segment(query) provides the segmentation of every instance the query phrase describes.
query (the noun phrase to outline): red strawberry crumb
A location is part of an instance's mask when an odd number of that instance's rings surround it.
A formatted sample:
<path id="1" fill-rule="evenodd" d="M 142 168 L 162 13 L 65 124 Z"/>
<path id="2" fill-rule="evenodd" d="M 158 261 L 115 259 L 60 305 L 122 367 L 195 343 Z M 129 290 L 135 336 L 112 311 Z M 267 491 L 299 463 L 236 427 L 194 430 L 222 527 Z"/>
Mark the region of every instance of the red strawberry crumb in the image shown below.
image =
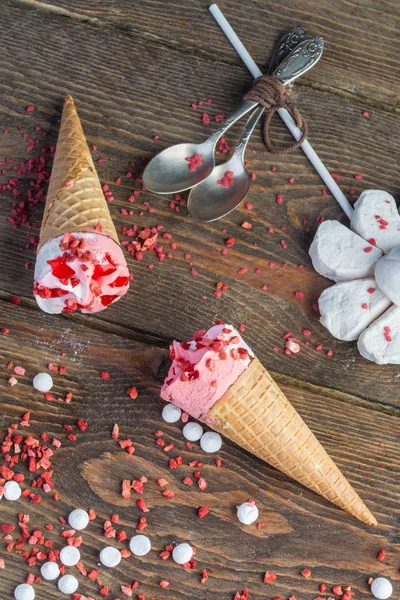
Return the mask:
<path id="1" fill-rule="evenodd" d="M 342 587 L 339 585 L 333 586 L 331 590 L 333 594 L 337 596 L 341 596 L 343 593 Z"/>
<path id="2" fill-rule="evenodd" d="M 262 522 L 258 522 L 256 526 L 257 530 L 261 530 L 265 525 L 266 524 Z"/>
<path id="3" fill-rule="evenodd" d="M 384 337 L 387 342 L 391 342 L 392 341 L 391 330 L 389 326 L 385 326 L 384 329 Z"/>
<path id="4" fill-rule="evenodd" d="M 252 224 L 246 221 L 244 221 L 241 225 L 241 227 L 248 230 L 252 228 Z"/>
<path id="5" fill-rule="evenodd" d="M 232 247 L 236 242 L 235 238 L 233 237 L 229 237 L 225 242 L 226 247 Z"/>
<path id="6" fill-rule="evenodd" d="M 2 328 L 1 331 L 2 334 L 6 335 L 11 331 L 7 328 Z"/>
<path id="7" fill-rule="evenodd" d="M 321 583 L 319 586 L 319 589 L 320 593 L 324 593 L 326 591 L 326 587 L 327 587 L 325 583 Z"/>
<path id="8" fill-rule="evenodd" d="M 167 588 L 169 586 L 169 582 L 165 580 L 161 580 L 159 583 L 160 587 L 165 588 Z"/>
<path id="9" fill-rule="evenodd" d="M 137 530 L 141 531 L 145 529 L 147 526 L 147 521 L 146 517 L 140 517 L 139 522 L 137 526 Z"/>
<path id="10" fill-rule="evenodd" d="M 248 202 L 246 202 L 245 205 L 244 205 L 247 210 L 252 210 L 253 206 L 252 203 Z"/>
<path id="11" fill-rule="evenodd" d="M 220 180 L 217 180 L 217 184 L 223 187 L 227 188 L 232 186 L 234 182 L 233 173 L 233 172 L 228 170 Z"/>
<path id="12" fill-rule="evenodd" d="M 276 580 L 276 574 L 267 571 L 264 575 L 264 576 L 263 580 L 266 584 L 271 582 L 275 580 Z"/>
<path id="13" fill-rule="evenodd" d="M 299 299 L 303 299 L 304 297 L 304 293 L 301 291 L 295 291 L 294 293 L 295 297 Z"/>
<path id="14" fill-rule="evenodd" d="M 249 270 L 245 267 L 240 268 L 237 272 L 239 275 L 243 275 L 247 273 L 248 271 Z"/>
<path id="15" fill-rule="evenodd" d="M 26 112 L 31 113 L 35 111 L 35 107 L 31 105 L 30 105 L 26 107 Z"/>
<path id="16" fill-rule="evenodd" d="M 376 290 L 376 289 L 377 288 L 371 287 L 367 289 L 367 291 L 369 294 L 373 294 Z"/>
<path id="17" fill-rule="evenodd" d="M 126 390 L 126 394 L 132 399 L 134 400 L 137 399 L 138 395 L 138 393 L 136 387 L 131 387 Z"/>
<path id="18" fill-rule="evenodd" d="M 21 300 L 19 296 L 13 296 L 11 299 L 11 303 L 15 305 L 20 305 Z"/>
<path id="19" fill-rule="evenodd" d="M 208 486 L 208 485 L 205 479 L 201 477 L 198 480 L 198 486 L 202 491 L 206 489 Z"/>
<path id="20" fill-rule="evenodd" d="M 109 372 L 107 371 L 101 371 L 100 374 L 100 378 L 104 380 L 109 380 L 111 376 Z"/>
<path id="21" fill-rule="evenodd" d="M 287 249 L 287 247 L 288 247 L 286 242 L 284 242 L 286 241 L 282 239 L 281 238 L 280 243 L 283 249 Z"/>
<path id="22" fill-rule="evenodd" d="M 288 180 L 289 183 L 292 184 L 295 182 L 295 178 L 294 177 L 290 177 Z"/>
<path id="23" fill-rule="evenodd" d="M 203 585 L 205 584 L 208 578 L 208 573 L 206 569 L 203 569 L 202 571 L 202 575 L 200 583 Z"/>
<path id="24" fill-rule="evenodd" d="M 15 374 L 19 375 L 20 376 L 24 376 L 25 374 L 25 370 L 24 368 L 20 366 L 15 366 L 14 369 Z"/>
<path id="25" fill-rule="evenodd" d="M 108 586 L 106 586 L 102 587 L 99 591 L 100 595 L 105 596 L 107 596 L 109 594 L 109 590 Z"/>
<path id="26" fill-rule="evenodd" d="M 193 480 L 189 477 L 184 477 L 182 481 L 184 485 L 191 486 L 193 485 Z"/>
<path id="27" fill-rule="evenodd" d="M 384 561 L 386 556 L 386 551 L 385 549 L 381 549 L 378 553 L 377 558 L 378 561 Z"/>
<path id="28" fill-rule="evenodd" d="M 372 250 L 373 249 L 372 246 L 368 246 L 363 249 L 365 253 L 370 253 Z"/>
<path id="29" fill-rule="evenodd" d="M 311 575 L 311 570 L 307 568 L 306 568 L 301 571 L 301 575 L 306 578 L 309 578 Z"/>
<path id="30" fill-rule="evenodd" d="M 173 491 L 169 490 L 164 490 L 162 493 L 166 498 L 171 499 L 175 496 L 175 493 Z"/>
<path id="31" fill-rule="evenodd" d="M 119 426 L 116 424 L 114 424 L 111 437 L 113 438 L 111 439 L 118 439 L 119 435 Z"/>
<path id="32" fill-rule="evenodd" d="M 162 478 L 161 478 L 157 480 L 158 485 L 161 487 L 163 487 L 168 484 L 168 481 Z"/>
<path id="33" fill-rule="evenodd" d="M 210 512 L 209 509 L 204 506 L 203 506 L 199 508 L 197 513 L 199 517 L 199 518 L 203 518 Z"/>
<path id="34" fill-rule="evenodd" d="M 312 336 L 311 335 L 311 331 L 306 329 L 302 330 L 303 335 L 306 337 Z"/>
<path id="35" fill-rule="evenodd" d="M 354 177 L 354 179 L 358 180 L 362 180 L 363 178 L 363 174 L 359 173 L 360 174 L 355 174 Z"/>
<path id="36" fill-rule="evenodd" d="M 130 480 L 123 480 L 122 483 L 122 497 L 125 499 L 129 499 L 131 496 L 131 484 Z"/>
<path id="37" fill-rule="evenodd" d="M 149 510 L 145 503 L 144 499 L 143 498 L 139 498 L 136 503 L 139 508 L 144 512 L 149 512 Z"/>

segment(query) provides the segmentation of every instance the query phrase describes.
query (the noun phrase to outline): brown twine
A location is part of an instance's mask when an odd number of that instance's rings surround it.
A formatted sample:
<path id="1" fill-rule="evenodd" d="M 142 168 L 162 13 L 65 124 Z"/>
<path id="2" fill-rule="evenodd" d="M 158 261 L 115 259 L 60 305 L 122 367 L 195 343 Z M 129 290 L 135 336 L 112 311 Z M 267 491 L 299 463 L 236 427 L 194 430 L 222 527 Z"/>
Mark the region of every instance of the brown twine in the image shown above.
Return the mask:
<path id="1" fill-rule="evenodd" d="M 299 148 L 306 138 L 308 133 L 308 127 L 298 108 L 293 104 L 289 103 L 289 99 L 291 91 L 289 87 L 284 85 L 281 81 L 274 77 L 267 75 L 263 75 L 256 79 L 251 90 L 245 94 L 244 99 L 256 102 L 265 108 L 266 112 L 263 128 L 263 140 L 268 151 L 277 154 L 287 154 Z M 302 130 L 302 137 L 291 145 L 284 148 L 278 148 L 273 145 L 270 139 L 270 126 L 271 120 L 276 111 L 281 107 L 285 108 L 292 116 L 298 128 Z"/>

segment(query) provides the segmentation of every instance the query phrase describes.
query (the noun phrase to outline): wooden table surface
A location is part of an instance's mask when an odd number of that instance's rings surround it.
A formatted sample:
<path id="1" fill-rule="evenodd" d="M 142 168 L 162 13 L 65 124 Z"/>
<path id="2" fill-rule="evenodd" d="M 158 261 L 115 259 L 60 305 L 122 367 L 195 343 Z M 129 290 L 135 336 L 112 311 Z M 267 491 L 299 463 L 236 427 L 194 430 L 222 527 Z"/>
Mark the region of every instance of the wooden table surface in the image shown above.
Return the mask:
<path id="1" fill-rule="evenodd" d="M 10 0 L 2 2 L 2 48 L 0 62 L 0 152 L 2 185 L 0 209 L 0 326 L 10 331 L 0 337 L 2 395 L 0 416 L 1 436 L 29 410 L 31 426 L 19 429 L 23 435 L 44 433 L 61 441 L 52 458 L 54 489 L 37 503 L 0 501 L 0 523 L 17 524 L 17 512 L 30 513 L 29 531 L 53 524 L 53 532 L 44 531 L 58 549 L 62 547 L 60 518 L 77 506 L 94 509 L 98 516 L 83 533 L 82 560 L 88 572 L 97 566 L 99 550 L 108 543 L 127 549 L 127 543 L 103 537 L 103 523 L 118 512 L 118 528 L 133 536 L 141 513 L 134 494 L 129 501 L 121 497 L 121 480 L 146 476 L 147 530 L 154 548 L 146 558 L 125 558 L 116 569 L 101 572 L 102 586 L 79 574 L 79 593 L 98 599 L 101 586 L 109 587 L 108 599 L 125 598 L 119 585 L 140 581 L 137 591 L 149 599 L 227 600 L 247 586 L 250 600 L 294 596 L 299 600 L 311 600 L 319 595 L 319 583 L 351 585 L 357 599 L 370 597 L 367 580 L 380 574 L 392 579 L 399 598 L 400 575 L 399 498 L 399 367 L 370 364 L 357 353 L 356 344 L 337 341 L 323 328 L 312 305 L 330 282 L 314 272 L 307 252 L 320 217 L 347 220 L 301 152 L 280 157 L 267 154 L 257 130 L 246 154 L 255 177 L 248 197 L 252 211 L 243 206 L 223 220 L 207 225 L 193 222 L 179 201 L 142 191 L 139 179 L 145 160 L 170 144 L 207 137 L 215 128 L 214 115 L 232 112 L 252 79 L 207 12 L 207 0 L 194 0 L 188 4 L 171 0 Z M 326 47 L 322 61 L 296 84 L 293 95 L 310 124 L 310 140 L 330 170 L 340 175 L 340 185 L 352 202 L 363 189 L 378 188 L 399 196 L 400 115 L 399 4 L 396 0 L 287 0 L 283 2 L 225 0 L 221 6 L 260 66 L 266 63 L 279 33 L 301 23 L 310 34 L 323 34 Z M 168 367 L 168 344 L 212 324 L 216 316 L 233 325 L 245 324 L 245 338 L 380 521 L 376 529 L 364 525 L 227 441 L 221 450 L 222 468 L 216 468 L 213 457 L 185 447 L 180 426 L 162 423 L 159 389 Z M 103 183 L 108 184 L 115 200 L 109 206 L 119 231 L 124 226 L 152 227 L 160 224 L 174 237 L 161 240 L 173 257 L 162 262 L 148 252 L 140 262 L 127 255 L 134 280 L 126 297 L 98 315 L 47 315 L 39 310 L 32 296 L 35 243 L 43 209 L 43 181 L 50 171 L 49 148 L 56 143 L 61 105 L 67 92 L 74 98 Z M 14 586 L 39 571 L 40 559 L 33 567 L 1 540 L 0 594 L 4 600 L 12 597 Z M 168 543 L 187 540 L 197 548 L 197 568 L 188 571 L 157 555 Z M 50 402 L 32 388 L 32 377 L 52 363 L 67 367 L 64 375 L 53 373 L 55 399 L 73 393 L 72 402 Z M 256 498 L 264 528 L 240 526 L 235 515 L 235 506 L 251 497 Z M 184 486 L 181 479 L 194 473 L 187 462 L 201 459 L 208 490 Z M 53 582 L 35 583 L 37 599 L 50 600 L 62 596 Z M 131 456 L 110 438 L 114 422 L 119 425 L 122 439 L 131 438 L 137 451 Z M 289 330 L 301 343 L 301 353 L 286 356 L 282 336 Z M 168 455 L 156 444 L 154 433 L 158 428 L 175 447 Z M 281 123 L 273 123 L 273 137 L 281 145 L 290 139 Z M 9 361 L 27 370 L 11 388 Z M 168 501 L 155 482 L 164 477 L 176 495 Z M 169 470 L 168 459 L 181 454 L 185 466 Z M 25 489 L 36 476 L 21 465 L 16 470 L 26 475 Z M 219 281 L 230 286 L 219 299 L 213 294 Z M 262 582 L 265 571 L 276 573 L 276 580 L 267 585 Z M 236 244 L 222 255 L 227 237 L 236 237 Z M 125 389 L 136 385 L 139 397 L 132 401 Z M 211 513 L 200 521 L 197 507 L 207 506 Z M 71 425 L 77 441 L 67 439 L 66 425 Z M 232 144 L 241 130 L 237 126 L 227 138 Z M 86 432 L 76 428 L 80 418 L 89 423 Z M 193 109 L 190 104 L 209 98 L 213 101 Z M 383 562 L 376 561 L 379 549 L 388 551 Z M 203 568 L 210 576 L 204 586 L 200 582 Z M 202 112 L 209 113 L 211 124 L 202 124 Z M 134 190 L 141 191 L 132 204 L 127 200 Z M 312 577 L 304 578 L 299 572 L 310 567 Z M 100 379 L 101 370 L 110 372 L 110 380 Z M 281 206 L 274 201 L 277 194 L 285 195 Z M 306 347 L 303 329 L 312 331 Z M 245 220 L 252 224 L 251 231 L 240 227 Z M 166 590 L 158 585 L 163 579 L 170 583 Z"/>

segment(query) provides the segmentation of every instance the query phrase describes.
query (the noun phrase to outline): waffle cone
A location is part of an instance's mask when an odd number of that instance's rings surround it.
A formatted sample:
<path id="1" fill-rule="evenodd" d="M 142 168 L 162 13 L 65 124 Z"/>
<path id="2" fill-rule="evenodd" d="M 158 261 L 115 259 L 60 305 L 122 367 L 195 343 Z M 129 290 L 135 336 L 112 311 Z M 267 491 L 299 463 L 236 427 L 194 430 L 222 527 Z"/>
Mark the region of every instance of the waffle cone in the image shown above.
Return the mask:
<path id="1" fill-rule="evenodd" d="M 72 97 L 67 96 L 64 104 L 56 149 L 41 229 L 39 247 L 51 239 L 65 233 L 75 233 L 92 231 L 100 224 L 102 233 L 111 237 L 115 242 L 119 244 L 118 238 L 87 143 Z"/>
<path id="2" fill-rule="evenodd" d="M 291 404 L 260 362 L 255 358 L 249 367 L 214 405 L 208 414 L 207 423 L 213 422 L 212 427 L 239 445 L 305 486 L 311 489 L 364 522 L 376 525 L 377 521 Z"/>

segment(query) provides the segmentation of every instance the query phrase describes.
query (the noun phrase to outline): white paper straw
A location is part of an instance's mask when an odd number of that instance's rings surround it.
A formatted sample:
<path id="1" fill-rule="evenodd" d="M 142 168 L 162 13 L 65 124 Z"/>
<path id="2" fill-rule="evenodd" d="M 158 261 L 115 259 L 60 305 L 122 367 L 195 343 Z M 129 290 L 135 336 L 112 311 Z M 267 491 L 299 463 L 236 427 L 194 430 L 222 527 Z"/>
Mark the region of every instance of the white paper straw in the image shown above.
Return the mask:
<path id="1" fill-rule="evenodd" d="M 349 219 L 352 218 L 353 208 L 309 142 L 306 140 L 300 145 L 303 151 L 313 166 Z M 263 74 L 223 14 L 216 3 L 209 6 L 209 10 L 229 41 L 255 79 Z M 277 112 L 295 139 L 299 140 L 302 134 L 289 113 L 286 109 L 280 108 Z"/>

